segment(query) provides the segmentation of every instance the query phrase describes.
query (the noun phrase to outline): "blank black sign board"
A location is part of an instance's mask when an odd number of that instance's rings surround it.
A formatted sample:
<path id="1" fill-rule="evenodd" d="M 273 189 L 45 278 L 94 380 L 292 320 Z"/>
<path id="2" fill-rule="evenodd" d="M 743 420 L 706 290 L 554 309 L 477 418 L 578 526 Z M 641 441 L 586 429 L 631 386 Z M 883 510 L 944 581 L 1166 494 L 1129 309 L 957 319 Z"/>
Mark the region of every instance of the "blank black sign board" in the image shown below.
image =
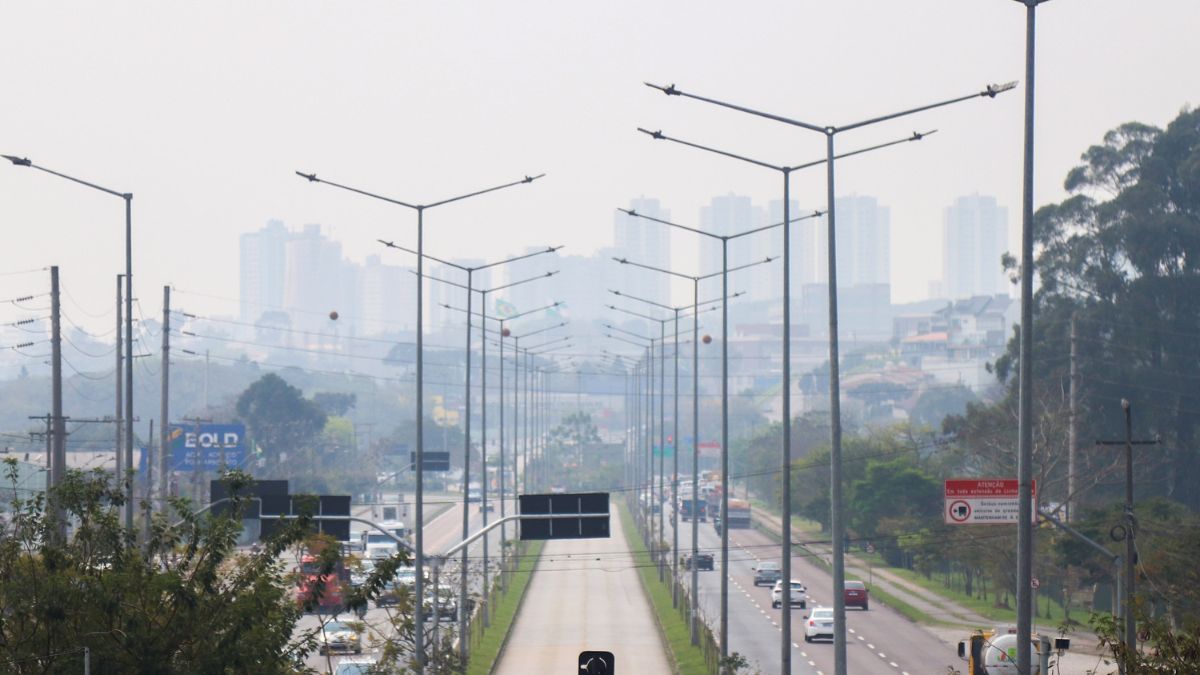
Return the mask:
<path id="1" fill-rule="evenodd" d="M 308 513 L 313 516 L 350 516 L 351 497 L 344 495 L 263 495 L 261 513 L 267 516 L 295 516 Z M 325 520 L 313 517 L 311 531 L 327 534 L 339 541 L 346 542 L 350 541 L 350 522 L 346 520 Z M 265 539 L 284 526 L 285 520 L 273 518 L 267 518 L 262 520 L 261 537 Z"/>
<path id="2" fill-rule="evenodd" d="M 431 472 L 446 472 L 450 471 L 450 452 L 441 452 L 423 451 L 423 470 Z M 415 469 L 416 465 L 416 452 L 410 452 L 410 467 Z"/>
<path id="3" fill-rule="evenodd" d="M 524 519 L 520 520 L 520 540 L 576 539 L 585 538 L 606 538 L 610 537 L 609 522 L 609 493 L 575 493 L 563 494 L 519 495 L 520 515 L 567 514 L 605 514 L 601 516 L 538 520 Z"/>

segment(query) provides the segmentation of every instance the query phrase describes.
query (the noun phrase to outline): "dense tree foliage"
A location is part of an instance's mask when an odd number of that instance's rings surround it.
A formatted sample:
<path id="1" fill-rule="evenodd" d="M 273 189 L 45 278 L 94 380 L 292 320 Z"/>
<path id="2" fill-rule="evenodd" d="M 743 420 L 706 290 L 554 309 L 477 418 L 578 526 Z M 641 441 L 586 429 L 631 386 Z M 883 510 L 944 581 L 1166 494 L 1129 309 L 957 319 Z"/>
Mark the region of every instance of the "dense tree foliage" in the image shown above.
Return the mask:
<path id="1" fill-rule="evenodd" d="M 268 373 L 249 386 L 238 399 L 236 406 L 237 415 L 246 425 L 252 441 L 263 454 L 264 466 L 262 476 L 287 477 L 290 468 L 283 466 L 304 449 L 311 449 L 318 433 L 325 427 L 327 415 L 317 404 L 303 397 L 302 392 L 274 373 Z"/>
<path id="2" fill-rule="evenodd" d="M 70 471 L 61 486 L 50 492 L 13 498 L 0 538 L 0 671 L 15 673 L 82 673 L 83 649 L 88 648 L 93 673 L 293 673 L 303 669 L 303 658 L 312 647 L 311 636 L 292 634 L 303 608 L 296 605 L 280 554 L 304 536 L 306 518 L 285 527 L 256 554 L 239 553 L 234 545 L 242 523 L 231 516 L 192 516 L 186 502 L 174 502 L 170 520 L 156 516 L 147 538 L 141 542 L 120 523 L 121 490 L 102 473 Z M 59 509 L 74 526 L 65 542 L 56 535 Z M 15 485 L 16 467 L 9 462 L 6 481 Z M 244 506 L 236 502 L 231 514 Z"/>

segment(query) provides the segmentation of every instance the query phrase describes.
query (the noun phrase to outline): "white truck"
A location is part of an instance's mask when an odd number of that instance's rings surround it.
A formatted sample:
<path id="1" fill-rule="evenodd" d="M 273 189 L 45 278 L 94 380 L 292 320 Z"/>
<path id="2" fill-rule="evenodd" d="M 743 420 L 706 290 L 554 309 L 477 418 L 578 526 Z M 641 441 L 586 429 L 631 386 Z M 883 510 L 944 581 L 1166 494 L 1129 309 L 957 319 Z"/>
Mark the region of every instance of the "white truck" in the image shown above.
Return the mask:
<path id="1" fill-rule="evenodd" d="M 381 559 L 390 557 L 399 551 L 399 546 L 395 540 L 373 528 L 369 528 L 362 531 L 360 535 L 360 545 L 365 559 Z M 407 542 L 410 534 L 403 521 L 393 520 L 380 523 L 382 527 L 403 540 Z"/>

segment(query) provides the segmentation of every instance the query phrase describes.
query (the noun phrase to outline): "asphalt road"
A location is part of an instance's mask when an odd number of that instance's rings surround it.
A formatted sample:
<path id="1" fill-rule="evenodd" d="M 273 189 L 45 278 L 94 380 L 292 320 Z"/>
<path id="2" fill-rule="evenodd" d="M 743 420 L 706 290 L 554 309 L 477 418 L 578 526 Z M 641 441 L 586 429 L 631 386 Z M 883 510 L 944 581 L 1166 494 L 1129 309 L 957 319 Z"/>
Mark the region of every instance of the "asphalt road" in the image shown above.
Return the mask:
<path id="1" fill-rule="evenodd" d="M 613 651 L 618 672 L 654 674 L 671 672 L 650 605 L 643 592 L 621 527 L 614 525 L 610 539 L 547 541 L 502 656 L 494 672 L 502 675 L 576 673 L 578 653 L 585 650 Z"/>
<path id="2" fill-rule="evenodd" d="M 424 531 L 424 545 L 426 552 L 439 553 L 462 540 L 462 507 L 460 495 L 453 506 L 426 523 Z M 371 655 L 370 645 L 372 640 L 379 641 L 392 633 L 390 619 L 392 608 L 379 608 L 372 605 L 363 619 L 369 629 L 364 641 L 364 655 Z M 342 660 L 355 656 L 350 654 L 320 655 L 314 652 L 306 660 L 306 664 L 319 672 L 329 673 Z M 441 569 L 441 586 L 451 583 L 457 600 L 461 556 L 457 556 Z M 499 562 L 500 534 L 498 529 L 488 536 L 489 552 L 489 566 L 494 572 Z M 296 634 L 319 627 L 321 621 L 331 617 L 315 614 L 304 616 L 297 626 Z M 483 539 L 473 543 L 468 552 L 468 564 L 476 568 L 481 567 Z M 478 509 L 478 504 L 471 504 L 469 512 L 469 531 L 474 532 L 482 527 L 482 515 Z M 457 622 L 444 619 L 439 625 L 439 630 L 457 631 Z M 426 503 L 428 509 L 430 502 L 441 502 L 454 497 L 440 495 L 430 495 Z M 476 575 L 469 589 L 470 594 L 479 594 L 481 586 Z M 495 511 L 489 515 L 489 521 L 499 517 L 499 501 L 494 501 Z M 366 526 L 352 523 L 352 538 Z M 510 525 L 507 533 L 510 538 L 515 535 Z M 360 515 L 358 507 L 354 507 L 354 514 Z"/>
<path id="3" fill-rule="evenodd" d="M 873 597 L 869 611 L 847 608 L 847 671 L 859 675 L 913 675 L 946 671 L 947 665 L 961 666 L 953 647 Z M 763 672 L 778 672 L 780 661 L 780 613 L 787 610 L 771 608 L 771 587 L 753 585 L 753 569 L 758 561 L 780 561 L 781 547 L 764 534 L 752 529 L 730 530 L 729 633 L 729 651 L 740 653 Z M 832 643 L 827 641 L 808 643 L 804 641 L 803 618 L 808 612 L 795 607 L 792 611 L 792 673 L 825 675 L 834 672 Z M 720 538 L 709 521 L 699 523 L 699 548 L 714 554 L 716 571 L 699 571 L 699 602 L 704 620 L 718 633 L 720 605 Z M 810 596 L 809 610 L 815 606 L 832 607 L 832 577 L 793 547 L 793 578 L 805 583 Z M 681 523 L 680 548 L 687 553 L 691 546 L 691 523 Z"/>

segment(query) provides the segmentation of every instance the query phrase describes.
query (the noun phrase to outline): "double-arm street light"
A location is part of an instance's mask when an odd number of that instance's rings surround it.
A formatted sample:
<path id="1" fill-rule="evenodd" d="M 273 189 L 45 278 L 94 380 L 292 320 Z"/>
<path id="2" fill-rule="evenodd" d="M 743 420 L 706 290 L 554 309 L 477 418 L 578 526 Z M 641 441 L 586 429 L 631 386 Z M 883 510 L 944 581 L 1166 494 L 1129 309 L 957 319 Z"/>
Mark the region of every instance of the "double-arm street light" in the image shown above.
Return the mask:
<path id="1" fill-rule="evenodd" d="M 544 311 L 550 310 L 561 306 L 563 302 L 559 301 L 547 305 L 515 314 L 505 317 L 493 317 L 480 313 L 474 314 L 484 320 L 491 319 L 499 324 L 498 334 L 500 351 L 499 362 L 500 373 L 499 382 L 500 396 L 499 400 L 500 418 L 499 434 L 500 438 L 500 469 L 499 473 L 500 503 L 500 513 L 502 520 L 506 514 L 506 487 L 505 478 L 506 454 L 505 450 L 506 436 L 505 421 L 506 417 L 504 351 L 504 338 L 509 336 L 510 332 L 505 323 Z M 506 525 L 502 523 L 501 528 L 501 541 L 502 569 L 506 553 L 503 544 L 505 537 Z M 443 303 L 443 308 L 464 312 L 468 311 Z M 515 491 L 515 479 L 516 473 L 515 468 L 513 472 L 514 481 L 513 490 Z M 501 575 L 501 588 L 505 581 Z M 486 455 L 484 459 L 486 469 Z M 486 298 L 482 301 L 486 304 Z"/>
<path id="2" fill-rule="evenodd" d="M 527 176 L 519 180 L 429 203 L 417 204 L 392 198 L 319 178 L 315 173 L 305 173 L 297 171 L 297 175 L 313 183 L 322 183 L 367 197 L 416 211 L 417 215 L 417 283 L 416 306 L 417 313 L 416 330 L 416 385 L 415 406 L 416 428 L 415 511 L 415 598 L 424 598 L 423 467 L 424 438 L 423 433 L 423 365 L 423 288 L 424 284 L 423 263 L 424 256 L 423 237 L 423 217 L 426 210 L 515 186 L 531 183 L 546 174 Z M 418 610 L 415 614 L 414 653 L 418 672 L 424 672 L 425 661 L 424 634 L 424 613 Z"/>
<path id="3" fill-rule="evenodd" d="M 465 419 L 462 531 L 464 540 L 470 535 L 469 522 L 471 431 L 471 367 L 472 311 L 473 290 L 482 293 L 481 309 L 485 320 L 481 322 L 482 381 L 481 470 L 482 479 L 481 499 L 485 507 L 482 514 L 483 524 L 487 526 L 487 487 L 486 444 L 487 426 L 486 372 L 486 299 L 487 293 L 546 278 L 557 272 L 551 272 L 488 289 L 474 289 L 473 284 L 474 273 L 557 251 L 562 246 L 540 249 L 529 253 L 482 265 L 467 266 L 425 254 L 426 258 L 466 273 L 467 318 L 465 366 Z M 459 613 L 460 635 L 467 635 L 468 551 L 464 546 L 460 568 L 460 592 Z M 486 604 L 488 594 L 487 574 L 488 566 L 488 537 L 483 537 L 484 586 L 482 595 Z M 388 241 L 378 240 L 385 246 L 421 256 L 418 252 Z M 465 662 L 467 655 L 468 640 L 460 639 L 459 643 L 460 655 Z"/>
<path id="4" fill-rule="evenodd" d="M 118 424 L 124 419 L 124 447 L 115 448 L 115 475 L 118 486 L 122 481 L 124 471 L 125 491 L 124 519 L 127 530 L 132 531 L 134 506 L 132 473 L 133 425 L 133 365 L 132 300 L 133 296 L 132 255 L 132 224 L 131 213 L 132 193 L 116 191 L 33 163 L 30 159 L 11 155 L 0 155 L 16 166 L 32 168 L 122 199 L 125 204 L 125 348 L 124 388 L 125 408 L 123 416 L 119 415 Z M 61 389 L 55 387 L 52 405 L 54 410 L 52 424 L 53 435 L 50 471 L 50 478 L 53 485 L 58 486 L 65 476 L 65 426 L 62 415 Z M 57 524 L 59 535 L 65 537 L 66 522 L 60 517 Z M 160 495 L 164 500 L 162 504 L 166 508 L 165 495 Z"/>
<path id="5" fill-rule="evenodd" d="M 722 521 L 721 628 L 720 648 L 723 659 L 727 654 L 728 558 L 728 531 L 726 515 L 728 494 L 728 334 L 728 274 L 732 272 L 772 262 L 775 258 L 771 257 L 732 268 L 728 267 L 727 244 L 729 239 L 776 227 L 778 224 L 755 229 L 739 234 L 723 238 L 722 271 L 702 275 L 688 275 L 667 269 L 630 261 L 624 258 L 614 258 L 617 262 L 693 281 L 693 306 L 699 308 L 698 287 L 701 280 L 720 276 L 722 280 L 722 483 L 723 490 L 721 515 Z M 698 314 L 693 314 L 693 337 L 694 343 L 693 366 L 694 385 L 693 404 L 693 445 L 692 560 L 696 561 L 698 530 L 695 511 L 698 503 L 698 448 L 699 444 L 698 423 Z M 697 622 L 698 618 L 697 565 L 693 562 L 691 582 L 692 612 L 690 629 L 692 644 L 698 644 Z M 665 221 L 658 221 L 677 227 L 681 227 Z M 631 215 L 638 215 L 631 211 L 625 211 Z"/>
<path id="6" fill-rule="evenodd" d="M 529 492 L 529 479 L 530 443 L 529 420 L 531 393 L 531 371 L 530 362 L 531 352 L 553 345 L 557 348 L 561 348 L 560 343 L 571 338 L 567 335 L 534 346 L 522 348 L 519 341 L 523 338 L 527 338 L 566 326 L 568 322 L 561 322 L 534 331 L 512 336 L 514 347 L 513 456 L 513 466 L 517 466 L 516 457 L 519 448 L 522 456 L 521 466 L 522 492 Z M 522 349 L 525 355 L 525 405 L 523 409 L 520 405 L 521 376 L 520 374 Z M 521 410 L 525 411 L 525 432 L 521 434 Z M 514 489 L 517 478 L 514 470 Z"/>
<path id="7" fill-rule="evenodd" d="M 831 454 L 831 524 L 834 554 L 834 649 L 835 675 L 846 675 L 846 643 L 844 589 L 844 526 L 842 514 L 842 479 L 840 394 L 837 323 L 835 168 L 835 138 L 838 134 L 976 98 L 991 98 L 1016 87 L 1016 81 L 1003 84 L 986 86 L 984 90 L 929 104 L 842 125 L 818 125 L 682 91 L 673 85 L 664 86 L 646 83 L 650 87 L 658 90 L 669 96 L 681 96 L 761 117 L 822 134 L 826 137 L 827 199 L 827 250 L 830 374 Z M 785 665 L 790 664 L 790 634 L 783 635 L 786 654 L 784 658 Z M 790 541 L 790 531 L 784 538 L 785 544 Z"/>
<path id="8" fill-rule="evenodd" d="M 782 546 L 781 573 L 785 579 L 791 579 L 791 424 L 791 347 L 790 242 L 790 177 L 792 172 L 825 164 L 830 160 L 825 158 L 792 166 L 777 165 L 719 149 L 671 137 L 661 132 L 637 129 L 657 140 L 665 140 L 781 173 L 783 185 L 783 245 L 783 272 L 782 401 L 782 510 L 781 528 Z M 790 674 L 792 644 L 790 611 L 781 614 L 781 672 Z M 919 141 L 937 130 L 923 133 L 914 132 L 911 136 L 837 155 L 836 159 L 853 156 L 908 142 Z"/>
<path id="9" fill-rule="evenodd" d="M 655 301 L 610 290 L 615 295 L 673 312 L 674 328 L 674 341 L 673 356 L 674 362 L 673 425 L 673 464 L 671 501 L 673 506 L 671 520 L 673 529 L 672 536 L 672 566 L 673 571 L 672 596 L 673 608 L 678 607 L 679 572 L 678 567 L 679 562 L 678 499 L 679 453 L 681 444 L 679 433 L 679 319 L 682 311 L 692 309 L 698 313 L 719 309 L 719 304 L 701 311 L 697 306 L 686 305 L 673 307 Z M 666 321 L 666 319 L 659 319 L 613 305 L 607 305 L 611 309 L 655 321 Z M 737 297 L 743 293 L 739 292 L 729 297 Z"/>
<path id="10" fill-rule="evenodd" d="M 559 371 L 559 367 L 551 355 L 549 365 L 536 366 L 532 360 L 536 357 L 547 357 L 555 352 L 573 347 L 572 343 L 566 341 L 572 337 L 565 337 L 535 346 L 526 351 L 527 362 L 531 365 L 527 369 L 529 386 L 528 396 L 533 405 L 526 405 L 526 441 L 529 446 L 529 452 L 537 458 L 540 475 L 536 484 L 545 490 L 549 479 L 549 465 L 547 455 L 546 429 L 549 417 L 549 376 Z"/>

